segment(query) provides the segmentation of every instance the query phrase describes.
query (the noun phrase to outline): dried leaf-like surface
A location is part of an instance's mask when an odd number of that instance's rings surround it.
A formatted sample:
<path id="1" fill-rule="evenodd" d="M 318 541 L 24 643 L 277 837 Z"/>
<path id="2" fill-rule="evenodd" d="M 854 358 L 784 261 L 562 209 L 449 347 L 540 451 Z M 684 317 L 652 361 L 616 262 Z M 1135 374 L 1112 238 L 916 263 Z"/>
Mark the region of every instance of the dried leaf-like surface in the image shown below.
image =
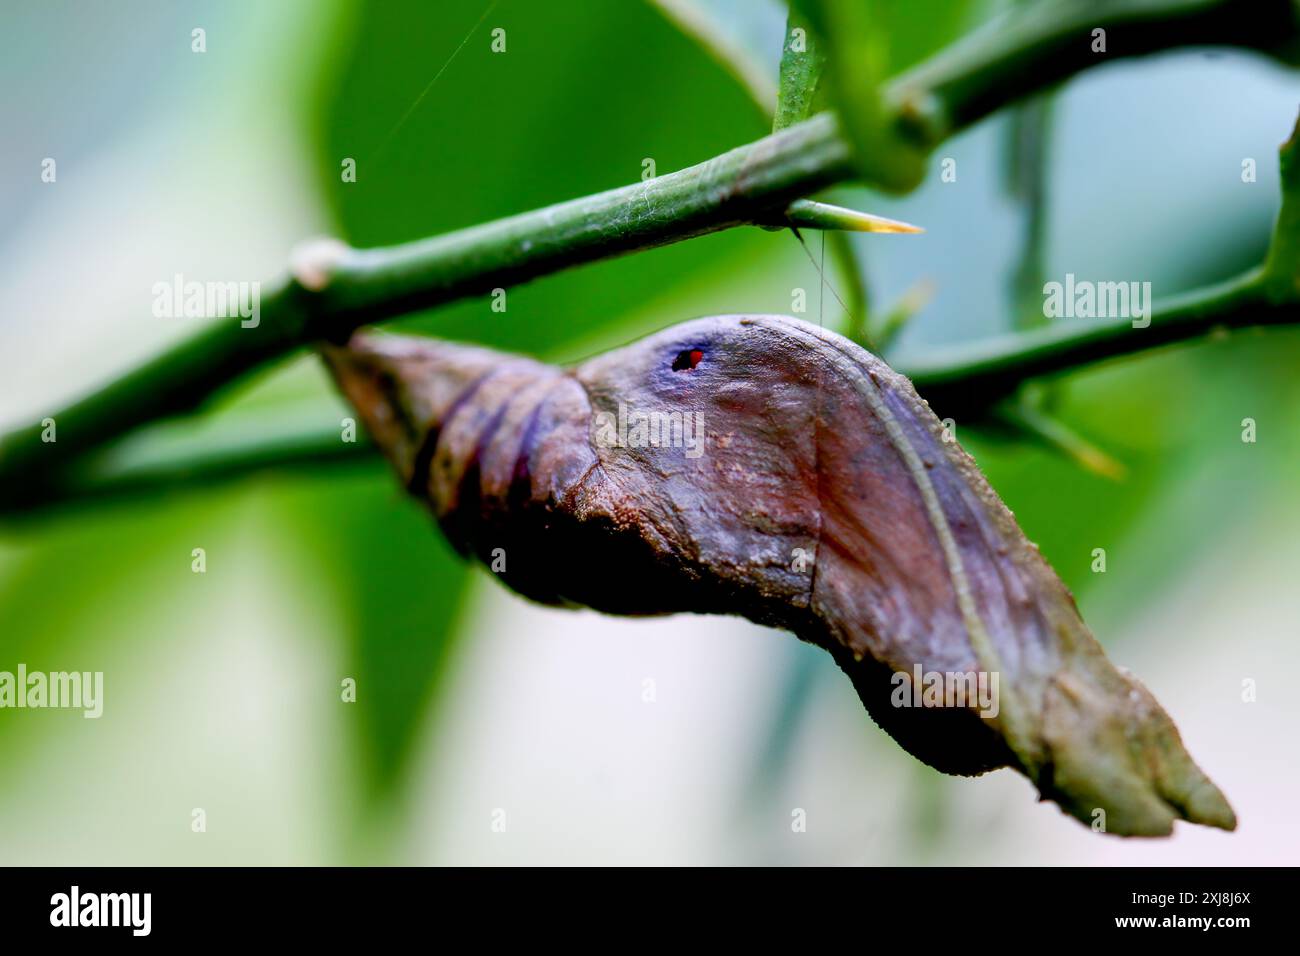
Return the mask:
<path id="1" fill-rule="evenodd" d="M 1080 617 L 1072 597 L 965 453 L 903 377 L 851 341 L 799 320 L 777 316 L 719 316 L 687 322 L 568 370 L 482 349 L 429 340 L 363 336 L 325 353 L 341 386 L 411 491 L 427 502 L 454 546 L 487 562 L 504 553 L 506 584 L 536 601 L 589 606 L 612 614 L 730 613 L 789 630 L 833 654 L 876 721 L 910 752 L 939 770 L 964 775 L 1013 766 L 1074 817 L 1121 835 L 1167 835 L 1178 818 L 1232 830 L 1235 816 L 1223 796 L 1187 755 L 1173 722 L 1139 681 L 1112 665 Z M 911 686 L 917 675 L 967 675 L 996 690 L 995 701 L 948 695 L 937 703 Z"/>

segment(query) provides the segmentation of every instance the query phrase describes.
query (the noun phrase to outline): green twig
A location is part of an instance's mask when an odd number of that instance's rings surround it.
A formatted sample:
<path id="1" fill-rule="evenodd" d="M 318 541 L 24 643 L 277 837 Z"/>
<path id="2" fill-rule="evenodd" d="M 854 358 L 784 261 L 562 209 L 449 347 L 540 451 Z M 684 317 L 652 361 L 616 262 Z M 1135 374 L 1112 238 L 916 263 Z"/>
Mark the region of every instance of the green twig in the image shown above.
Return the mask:
<path id="1" fill-rule="evenodd" d="M 969 344 L 930 350 L 916 357 L 899 356 L 896 363 L 935 407 L 951 415 L 979 413 L 1014 391 L 1024 380 L 1066 372 L 1090 364 L 1208 335 L 1215 331 L 1259 326 L 1300 324 L 1300 305 L 1271 296 L 1261 268 L 1228 281 L 1154 304 L 1148 327 L 1136 328 L 1130 318 L 1065 322 Z"/>
<path id="2" fill-rule="evenodd" d="M 1155 305 L 1148 328 L 1133 328 L 1131 320 L 1075 321 L 960 347 L 910 362 L 905 356 L 891 363 L 909 377 L 941 415 L 959 416 L 968 421 L 1001 412 L 1003 400 L 1028 380 L 1043 375 L 1073 371 L 1101 361 L 1142 354 L 1150 349 L 1203 337 L 1215 331 L 1269 325 L 1300 325 L 1300 306 L 1272 298 L 1259 270 L 1232 281 Z M 40 509 L 73 498 L 133 498 L 193 482 L 220 483 L 254 472 L 308 470 L 327 462 L 359 460 L 376 453 L 369 443 L 343 444 L 336 428 L 324 430 L 314 426 L 214 448 L 209 441 L 200 452 L 159 442 L 147 431 L 116 449 L 93 456 L 74 478 L 43 487 L 35 498 L 0 500 L 0 513 Z"/>
<path id="3" fill-rule="evenodd" d="M 56 467 L 149 421 L 189 412 L 239 378 L 321 338 L 339 338 L 359 326 L 468 297 L 578 265 L 757 221 L 797 199 L 853 175 L 849 151 L 833 117 L 823 114 L 693 167 L 652 180 L 418 242 L 366 251 L 342 249 L 309 258 L 261 300 L 261 320 L 257 328 L 243 328 L 237 320 L 223 321 L 82 400 L 48 416 L 57 423 L 57 442 L 45 443 L 39 422 L 0 440 L 0 492 L 10 493 L 46 479 Z M 922 152 L 1001 107 L 1106 60 L 1190 44 L 1235 45 L 1271 50 L 1297 37 L 1297 13 L 1290 0 L 1113 0 L 1101 6 L 1084 0 L 1056 0 L 1010 14 L 886 85 L 883 97 L 900 141 Z M 1093 53 L 1090 37 L 1095 29 L 1109 29 L 1108 54 Z M 997 381 L 1000 358 L 979 358 L 988 381 Z M 1042 343 L 1040 364 L 1051 365 L 1054 343 Z M 1094 350 L 1105 352 L 1105 334 L 1100 332 Z"/>
<path id="4" fill-rule="evenodd" d="M 0 499 L 0 512 L 10 524 L 45 517 L 72 503 L 146 500 L 154 504 L 166 493 L 211 489 L 256 476 L 335 474 L 340 466 L 379 464 L 378 450 L 358 428 L 354 440 L 345 440 L 338 426 L 324 426 L 308 416 L 296 415 L 268 426 L 263 417 L 243 410 L 221 416 L 219 429 L 203 429 L 198 435 L 163 422 L 80 459 L 75 469 L 62 470 L 44 482 L 26 489 L 22 496 Z"/>

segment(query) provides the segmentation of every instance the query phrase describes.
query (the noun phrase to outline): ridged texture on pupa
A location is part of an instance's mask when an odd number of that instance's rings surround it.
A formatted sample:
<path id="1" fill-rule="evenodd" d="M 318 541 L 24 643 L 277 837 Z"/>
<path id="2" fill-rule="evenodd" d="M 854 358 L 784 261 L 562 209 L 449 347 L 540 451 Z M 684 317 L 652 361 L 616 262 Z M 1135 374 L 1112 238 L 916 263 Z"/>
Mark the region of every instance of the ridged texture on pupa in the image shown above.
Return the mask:
<path id="1" fill-rule="evenodd" d="M 906 749 L 941 771 L 968 774 L 1013 765 L 1076 818 L 1118 834 L 1165 835 L 1176 818 L 1232 829 L 1236 819 L 1222 795 L 1189 758 L 1170 719 L 1141 684 L 1112 665 L 1081 620 L 1071 596 L 967 456 L 905 379 L 858 345 L 807 323 L 780 316 L 724 316 L 690 321 L 567 370 L 487 350 L 421 339 L 366 335 L 325 353 L 337 379 L 411 492 L 427 501 L 454 546 L 487 562 L 504 553 L 506 584 L 536 601 L 585 605 L 613 614 L 732 613 L 788 630 L 827 649 L 851 678 L 870 714 Z M 977 706 L 897 707 L 899 677 L 920 671 L 998 675 L 997 716 Z M 655 413 L 702 425 L 703 446 L 635 441 L 609 426 Z"/>

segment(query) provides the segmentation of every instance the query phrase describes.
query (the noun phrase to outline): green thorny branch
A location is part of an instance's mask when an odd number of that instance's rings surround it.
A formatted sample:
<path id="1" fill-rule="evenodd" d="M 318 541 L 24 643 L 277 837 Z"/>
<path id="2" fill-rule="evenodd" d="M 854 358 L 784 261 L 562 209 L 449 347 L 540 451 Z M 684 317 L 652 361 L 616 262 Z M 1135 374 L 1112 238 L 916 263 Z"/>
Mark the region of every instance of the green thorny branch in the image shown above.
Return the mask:
<path id="1" fill-rule="evenodd" d="M 0 511 L 16 512 L 38 502 L 132 487 L 131 461 L 83 461 L 80 475 L 67 466 L 140 426 L 193 411 L 246 375 L 314 341 L 343 339 L 357 327 L 523 282 L 559 270 L 742 225 L 815 224 L 816 210 L 791 204 L 826 187 L 852 178 L 902 192 L 921 182 L 927 154 L 943 141 L 999 109 L 1106 60 L 1192 45 L 1235 45 L 1289 58 L 1300 37 L 1300 10 L 1292 0 L 1048 0 L 1010 13 L 874 90 L 842 91 L 835 101 L 842 119 L 825 112 L 689 168 L 644 182 L 408 244 L 359 251 L 334 242 L 310 243 L 262 303 L 257 327 L 221 322 L 82 399 L 0 439 Z M 896 363 L 936 407 L 974 416 L 1027 380 L 1225 328 L 1296 322 L 1300 288 L 1300 176 L 1289 145 L 1283 152 L 1284 203 L 1270 255 L 1261 267 L 1233 281 L 1155 306 L 1149 327 L 1135 330 L 1128 319 L 1046 328 Z M 146 461 L 139 482 L 145 488 L 174 478 L 199 481 L 263 466 L 347 457 L 334 431 L 327 451 L 313 435 L 287 442 L 282 436 L 210 455 L 207 475 L 192 462 Z M 851 4 L 805 4 L 828 29 L 859 19 L 845 14 Z M 841 64 L 828 79 L 850 84 L 877 68 Z M 1093 51 L 1097 29 L 1107 31 L 1107 54 Z M 55 420 L 57 441 L 43 441 L 45 418 Z M 839 52 L 854 56 L 864 45 L 847 42 Z"/>

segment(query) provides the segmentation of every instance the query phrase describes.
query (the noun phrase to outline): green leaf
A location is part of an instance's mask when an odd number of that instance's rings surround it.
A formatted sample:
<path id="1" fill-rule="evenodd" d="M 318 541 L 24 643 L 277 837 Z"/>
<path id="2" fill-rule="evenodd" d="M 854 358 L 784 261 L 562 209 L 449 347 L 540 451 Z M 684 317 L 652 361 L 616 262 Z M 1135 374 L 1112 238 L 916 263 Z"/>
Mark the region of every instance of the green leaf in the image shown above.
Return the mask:
<path id="1" fill-rule="evenodd" d="M 808 21 L 792 8 L 788 22 L 780 65 L 779 89 L 776 113 L 773 124 L 773 131 L 777 131 L 812 116 L 826 61 L 825 51 Z"/>
<path id="2" fill-rule="evenodd" d="M 779 10 L 779 4 L 742 0 L 741 5 L 723 0 L 649 0 L 666 18 L 722 66 L 749 95 L 765 119 L 772 115 L 777 96 L 777 89 L 771 78 L 772 71 L 768 62 L 767 37 L 769 21 Z"/>
<path id="3" fill-rule="evenodd" d="M 973 28 L 978 21 L 985 20 L 1006 8 L 996 0 L 882 0 L 881 5 L 888 22 L 890 75 L 895 75 L 941 50 Z"/>
<path id="4" fill-rule="evenodd" d="M 349 671 L 338 676 L 356 681 L 356 701 L 349 706 L 364 771 L 362 793 L 378 806 L 397 797 L 454 644 L 457 619 L 469 566 L 446 545 L 429 514 L 399 492 L 389 471 L 344 479 L 327 488 L 306 487 L 301 498 L 302 524 L 317 558 L 329 566 L 349 641 Z"/>
<path id="5" fill-rule="evenodd" d="M 105 671 L 107 708 L 123 674 L 113 666 L 133 654 L 151 654 L 138 626 L 139 602 L 183 602 L 201 594 L 206 582 L 219 579 L 224 571 L 215 562 L 207 575 L 191 574 L 191 552 L 197 541 L 209 546 L 231 525 L 234 497 L 215 495 L 198 504 L 155 496 L 146 512 L 131 508 L 98 512 L 74 509 L 32 531 L 6 529 L 0 543 L 0 670 L 12 671 L 21 662 L 31 671 Z M 0 760 L 10 767 L 18 750 L 38 748 L 45 734 L 67 729 L 54 720 L 16 720 L 8 712 L 0 723 Z M 184 641 L 186 629 L 178 627 L 177 638 Z"/>
<path id="6" fill-rule="evenodd" d="M 603 4 L 597 16 L 588 0 L 499 4 L 480 26 L 485 0 L 395 0 L 361 5 L 350 48 L 341 53 L 319 116 L 319 182 L 343 237 L 359 248 L 412 240 L 526 211 L 678 170 L 756 138 L 766 130 L 747 91 L 729 78 L 700 46 L 645 3 Z M 489 289 L 481 297 L 402 320 L 400 328 L 537 355 L 556 355 L 569 343 L 589 338 L 667 287 L 708 275 L 736 258 L 770 247 L 770 238 L 751 230 L 734 230 L 700 243 L 680 244 L 507 288 L 506 312 L 493 312 Z M 356 158 L 356 182 L 341 182 L 340 163 L 344 157 Z M 506 52 L 492 53 L 491 34 L 503 29 Z"/>

